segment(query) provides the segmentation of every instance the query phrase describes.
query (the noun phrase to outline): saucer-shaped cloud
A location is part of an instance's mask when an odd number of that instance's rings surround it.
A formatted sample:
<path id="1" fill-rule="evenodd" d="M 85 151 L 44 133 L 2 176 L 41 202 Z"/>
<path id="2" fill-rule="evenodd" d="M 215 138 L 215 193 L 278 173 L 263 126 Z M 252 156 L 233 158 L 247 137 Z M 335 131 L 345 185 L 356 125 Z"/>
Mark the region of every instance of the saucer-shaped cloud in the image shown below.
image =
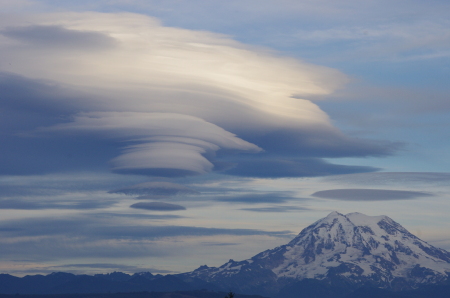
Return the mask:
<path id="1" fill-rule="evenodd" d="M 347 201 L 376 201 L 399 200 L 409 200 L 424 197 L 428 197 L 433 195 L 425 192 L 411 191 L 395 190 L 373 189 L 333 189 L 329 190 L 320 191 L 313 193 L 312 196 L 322 198 L 338 200 Z"/>
<path id="2" fill-rule="evenodd" d="M 12 115 L 1 122 L 7 122 L 0 131 L 5 133 L 5 140 L 0 147 L 0 168 L 4 169 L 39 172 L 37 168 L 57 169 L 64 157 L 58 155 L 68 150 L 75 151 L 77 143 L 81 152 L 89 152 L 90 158 L 78 157 L 81 161 L 66 162 L 64 168 L 97 167 L 108 160 L 114 172 L 170 177 L 209 173 L 214 170 L 224 170 L 234 164 L 242 164 L 228 173 L 245 176 L 282 177 L 291 176 L 312 176 L 374 170 L 366 168 L 348 168 L 324 164 L 321 158 L 376 156 L 391 154 L 396 148 L 396 144 L 364 141 L 347 136 L 332 125 L 327 114 L 307 98 L 321 98 L 341 87 L 347 80 L 346 76 L 336 70 L 278 56 L 266 50 L 250 47 L 219 34 L 165 27 L 156 20 L 147 16 L 125 13 L 61 13 L 7 17 L 0 19 L 0 49 L 4 63 L 0 64 L 0 86 L 6 86 L 8 91 L 0 107 Z M 235 152 L 257 153 L 263 150 L 264 154 L 245 163 L 246 157 L 236 158 Z M 261 161 L 266 164 L 264 174 L 255 173 Z M 290 158 L 310 160 L 289 164 L 283 161 Z M 38 108 L 31 114 L 28 108 L 31 103 Z M 75 146 L 60 147 L 72 141 Z M 85 156 L 76 152 L 70 156 Z M 46 132 L 45 137 L 35 131 Z M 37 139 L 48 146 L 37 144 Z M 21 150 L 10 153 L 18 146 Z"/>
<path id="3" fill-rule="evenodd" d="M 146 182 L 135 185 L 111 191 L 109 193 L 120 193 L 128 195 L 138 195 L 145 196 L 143 195 L 162 196 L 187 195 L 195 195 L 200 193 L 183 185 L 167 182 Z"/>
<path id="4" fill-rule="evenodd" d="M 186 207 L 180 205 L 167 203 L 161 202 L 139 202 L 141 203 L 136 203 L 131 205 L 130 207 L 133 208 L 138 209 L 142 209 L 154 211 L 169 211 L 186 210 Z"/>
<path id="5" fill-rule="evenodd" d="M 213 156 L 218 149 L 241 150 L 253 152 L 262 151 L 259 147 L 236 137 L 235 135 L 215 125 L 193 116 L 169 113 L 106 112 L 93 112 L 86 114 L 82 114 L 76 117 L 73 122 L 58 125 L 42 130 L 47 131 L 62 131 L 66 133 L 70 131 L 85 133 L 100 133 L 110 138 L 141 143 L 128 146 L 123 150 L 123 154 L 115 158 L 111 162 L 113 172 L 163 176 L 181 176 L 195 174 L 204 174 L 211 171 L 214 166 L 207 158 Z"/>

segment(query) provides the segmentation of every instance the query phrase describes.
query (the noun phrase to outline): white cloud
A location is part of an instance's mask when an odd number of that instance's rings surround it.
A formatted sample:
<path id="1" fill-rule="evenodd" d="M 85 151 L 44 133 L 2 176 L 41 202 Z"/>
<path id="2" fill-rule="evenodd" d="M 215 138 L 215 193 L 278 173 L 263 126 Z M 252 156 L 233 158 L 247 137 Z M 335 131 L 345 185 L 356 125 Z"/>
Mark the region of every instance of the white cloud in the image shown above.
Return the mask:
<path id="1" fill-rule="evenodd" d="M 156 20 L 141 15 L 131 14 L 70 13 L 62 14 L 44 15 L 30 19 L 2 21 L 3 27 L 20 26 L 32 24 L 50 26 L 61 26 L 68 29 L 91 34 L 94 32 L 106 34 L 115 39 L 121 44 L 108 50 L 77 52 L 63 51 L 50 45 L 44 49 L 37 49 L 27 44 L 9 44 L 12 40 L 3 40 L 2 50 L 12 65 L 3 65 L 2 70 L 18 73 L 26 76 L 52 80 L 86 90 L 95 91 L 108 98 L 108 108 L 127 108 L 133 110 L 177 112 L 183 109 L 183 113 L 206 118 L 210 116 L 212 107 L 222 107 L 230 110 L 237 107 L 242 108 L 249 114 L 257 112 L 284 122 L 312 122 L 327 123 L 327 117 L 318 107 L 305 100 L 291 98 L 292 94 L 301 95 L 321 95 L 330 93 L 346 81 L 345 76 L 333 69 L 306 64 L 293 59 L 277 57 L 261 50 L 252 49 L 221 35 L 160 26 Z M 187 106 L 192 103 L 192 93 L 198 98 L 194 109 Z M 202 111 L 196 104 L 205 104 Z"/>
<path id="2" fill-rule="evenodd" d="M 57 13 L 0 19 L 0 49 L 5 63 L 0 66 L 0 70 L 57 85 L 82 93 L 85 98 L 78 103 L 83 113 L 75 115 L 72 122 L 58 125 L 48 130 L 71 130 L 85 133 L 92 132 L 123 141 L 123 154 L 110 161 L 114 171 L 140 173 L 165 170 L 170 177 L 173 171 L 202 174 L 213 170 L 212 156 L 220 149 L 258 152 L 261 148 L 243 139 L 251 139 L 269 148 L 299 146 L 298 152 L 328 152 L 323 155 L 334 156 L 331 151 L 339 152 L 339 156 L 385 154 L 385 149 L 375 148 L 370 144 L 348 145 L 355 143 L 331 125 L 328 117 L 316 104 L 302 98 L 306 96 L 324 96 L 341 87 L 347 80 L 346 76 L 336 70 L 274 55 L 266 50 L 249 47 L 222 35 L 206 32 L 164 27 L 156 20 L 146 16 L 128 13 L 112 14 L 90 12 L 86 13 Z M 274 135 L 282 136 L 279 144 L 269 144 L 268 138 Z M 102 42 L 90 47 L 94 36 Z M 356 153 L 360 147 L 365 153 Z M 69 42 L 71 47 L 61 46 Z"/>

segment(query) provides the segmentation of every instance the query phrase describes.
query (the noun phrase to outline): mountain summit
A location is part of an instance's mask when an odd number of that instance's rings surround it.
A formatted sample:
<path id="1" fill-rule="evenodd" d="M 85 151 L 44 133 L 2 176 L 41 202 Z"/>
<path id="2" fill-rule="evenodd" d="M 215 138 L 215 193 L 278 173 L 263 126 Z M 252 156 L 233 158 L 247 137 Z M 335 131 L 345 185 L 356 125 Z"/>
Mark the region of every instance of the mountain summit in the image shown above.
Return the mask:
<path id="1" fill-rule="evenodd" d="M 218 268 L 203 266 L 191 272 L 183 274 L 184 277 L 196 277 L 208 282 L 224 285 L 242 292 L 255 293 L 274 294 L 287 285 L 304 280 L 319 280 L 329 285 L 337 285 L 355 288 L 368 285 L 387 289 L 399 290 L 412 289 L 425 284 L 437 284 L 449 280 L 450 272 L 450 252 L 434 247 L 418 238 L 387 216 L 369 216 L 359 213 L 351 213 L 344 215 L 333 211 L 326 217 L 305 228 L 300 234 L 287 244 L 259 253 L 250 259 L 238 262 L 231 260 Z"/>

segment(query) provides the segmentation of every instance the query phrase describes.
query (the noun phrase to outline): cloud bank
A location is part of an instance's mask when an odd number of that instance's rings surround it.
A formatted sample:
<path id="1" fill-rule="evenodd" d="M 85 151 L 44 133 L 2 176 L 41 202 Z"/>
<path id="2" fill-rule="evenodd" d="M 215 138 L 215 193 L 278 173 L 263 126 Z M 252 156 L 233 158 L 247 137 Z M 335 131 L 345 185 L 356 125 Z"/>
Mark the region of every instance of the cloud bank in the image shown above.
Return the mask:
<path id="1" fill-rule="evenodd" d="M 356 139 L 345 135 L 332 125 L 326 113 L 304 97 L 325 96 L 342 87 L 348 78 L 336 70 L 278 56 L 263 49 L 249 47 L 223 35 L 161 26 L 157 20 L 146 16 L 128 13 L 90 13 L 59 13 L 28 16 L 5 17 L 0 22 L 0 49 L 4 63 L 0 64 L 0 84 L 8 86 L 4 106 L 12 115 L 1 121 L 7 124 L 2 130 L 6 141 L 0 148 L 0 166 L 6 174 L 24 174 L 64 170 L 103 169 L 107 163 L 115 173 L 170 177 L 205 174 L 215 170 L 234 175 L 257 177 L 297 177 L 375 171 L 375 168 L 333 165 L 321 158 L 379 156 L 391 154 L 398 148 L 397 144 Z"/>

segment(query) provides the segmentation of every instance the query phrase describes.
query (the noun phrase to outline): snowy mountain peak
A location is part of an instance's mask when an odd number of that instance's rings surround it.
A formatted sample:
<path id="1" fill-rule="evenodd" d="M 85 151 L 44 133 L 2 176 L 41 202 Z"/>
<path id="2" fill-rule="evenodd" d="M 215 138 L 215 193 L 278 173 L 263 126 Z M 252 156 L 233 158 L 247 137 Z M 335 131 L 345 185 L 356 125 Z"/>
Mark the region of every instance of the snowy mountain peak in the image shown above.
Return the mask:
<path id="1" fill-rule="evenodd" d="M 402 226 L 387 216 L 368 216 L 357 212 L 344 215 L 335 211 L 302 230 L 294 239 L 287 244 L 258 254 L 251 259 L 238 262 L 231 260 L 219 268 L 211 267 L 199 269 L 189 274 L 210 281 L 226 278 L 239 278 L 251 272 L 253 276 L 258 273 L 272 279 L 275 284 L 277 280 L 301 280 L 307 278 L 334 281 L 338 280 L 353 284 L 365 284 L 369 283 L 386 288 L 412 288 L 420 284 L 427 284 L 440 282 L 449 279 L 450 273 L 450 252 L 434 247 L 411 234 Z"/>

